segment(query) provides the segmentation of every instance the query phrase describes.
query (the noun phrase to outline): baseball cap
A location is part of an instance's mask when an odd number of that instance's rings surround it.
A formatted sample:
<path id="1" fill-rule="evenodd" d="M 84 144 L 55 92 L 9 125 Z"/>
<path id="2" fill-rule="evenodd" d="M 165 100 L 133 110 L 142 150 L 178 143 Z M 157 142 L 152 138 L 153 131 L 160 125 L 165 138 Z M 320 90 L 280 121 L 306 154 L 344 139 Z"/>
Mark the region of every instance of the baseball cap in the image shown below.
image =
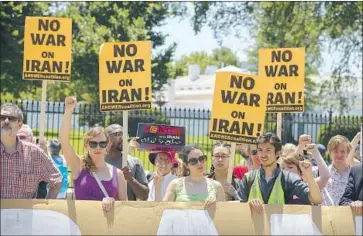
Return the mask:
<path id="1" fill-rule="evenodd" d="M 178 162 L 176 158 L 175 157 L 175 152 L 157 151 L 159 152 L 151 152 L 149 155 L 149 159 L 152 164 L 155 165 L 155 160 L 157 155 L 161 153 L 164 153 L 168 155 L 172 163 L 173 164 L 177 164 Z"/>
<path id="2" fill-rule="evenodd" d="M 105 130 L 105 131 L 108 135 L 119 132 L 123 132 L 123 127 L 121 125 L 117 124 L 112 124 L 108 126 Z"/>
<path id="3" fill-rule="evenodd" d="M 317 148 L 320 153 L 323 157 L 325 156 L 326 148 L 323 144 L 317 144 Z"/>
<path id="4" fill-rule="evenodd" d="M 61 149 L 61 145 L 59 141 L 57 140 L 50 140 L 49 143 L 49 147 L 50 149 L 59 151 Z"/>

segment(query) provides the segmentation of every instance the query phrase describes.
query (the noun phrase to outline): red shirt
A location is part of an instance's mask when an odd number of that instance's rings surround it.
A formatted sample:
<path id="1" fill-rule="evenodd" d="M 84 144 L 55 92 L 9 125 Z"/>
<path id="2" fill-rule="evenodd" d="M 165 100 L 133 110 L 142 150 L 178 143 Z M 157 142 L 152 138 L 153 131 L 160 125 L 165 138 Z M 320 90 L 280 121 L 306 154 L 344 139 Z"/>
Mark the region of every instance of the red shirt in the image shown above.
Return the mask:
<path id="1" fill-rule="evenodd" d="M 236 165 L 238 166 L 234 166 L 233 171 L 234 176 L 239 179 L 242 180 L 242 179 L 244 175 L 244 174 L 248 172 L 248 167 L 244 165 Z"/>
<path id="2" fill-rule="evenodd" d="M 22 199 L 34 198 L 36 195 L 39 183 L 42 181 L 48 182 L 51 188 L 62 183 L 62 176 L 59 171 L 50 158 L 44 151 L 34 144 L 21 140 L 17 137 L 17 142 L 16 151 L 12 154 L 7 153 L 2 143 L 0 149 L 1 157 L 0 161 L 1 175 L 1 198 Z"/>

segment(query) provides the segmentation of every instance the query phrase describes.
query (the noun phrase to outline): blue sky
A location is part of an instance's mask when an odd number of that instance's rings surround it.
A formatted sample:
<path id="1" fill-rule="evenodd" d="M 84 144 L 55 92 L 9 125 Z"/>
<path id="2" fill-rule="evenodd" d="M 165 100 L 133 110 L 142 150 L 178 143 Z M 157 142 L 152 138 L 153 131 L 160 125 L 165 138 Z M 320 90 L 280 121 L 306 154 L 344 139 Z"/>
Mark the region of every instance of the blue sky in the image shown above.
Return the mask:
<path id="1" fill-rule="evenodd" d="M 218 48 L 217 40 L 213 36 L 213 30 L 206 26 L 202 28 L 201 32 L 195 35 L 192 27 L 189 15 L 182 19 L 177 18 L 169 20 L 167 24 L 161 27 L 160 30 L 169 35 L 166 40 L 166 45 L 170 45 L 171 43 L 176 42 L 177 46 L 175 53 L 175 58 L 179 59 L 182 55 L 186 55 L 196 51 L 206 51 L 207 53 L 211 53 L 213 49 Z M 223 45 L 233 50 L 242 61 L 247 61 L 247 50 L 254 44 L 254 40 L 250 38 L 247 29 L 242 29 L 243 38 L 237 38 L 230 35 L 224 38 Z M 340 54 L 335 52 L 332 53 L 328 51 L 328 47 L 326 46 L 322 54 L 323 60 L 319 73 L 321 76 L 330 75 L 332 64 L 338 61 Z M 351 67 L 355 74 L 361 76 L 362 72 L 362 63 L 360 67 L 361 68 Z"/>

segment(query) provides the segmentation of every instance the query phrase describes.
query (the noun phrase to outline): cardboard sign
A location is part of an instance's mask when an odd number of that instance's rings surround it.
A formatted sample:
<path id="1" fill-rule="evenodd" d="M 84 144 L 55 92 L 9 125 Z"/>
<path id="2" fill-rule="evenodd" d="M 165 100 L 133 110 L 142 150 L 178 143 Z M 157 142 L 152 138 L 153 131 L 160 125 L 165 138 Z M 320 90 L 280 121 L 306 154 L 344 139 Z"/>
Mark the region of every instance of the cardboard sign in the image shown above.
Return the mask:
<path id="1" fill-rule="evenodd" d="M 157 151 L 155 150 L 172 151 L 177 151 L 181 150 L 184 145 L 185 147 L 185 127 L 170 126 L 164 125 L 151 124 L 143 123 L 139 123 L 137 131 L 137 137 L 139 137 L 138 141 L 140 144 L 139 150 L 150 150 Z"/>
<path id="2" fill-rule="evenodd" d="M 258 76 L 229 72 L 217 72 L 211 117 L 209 129 L 209 135 L 210 139 L 220 140 L 251 144 L 255 142 L 256 138 L 263 133 L 265 116 L 267 91 L 262 80 L 256 78 Z"/>
<path id="3" fill-rule="evenodd" d="M 99 59 L 99 90 L 100 108 L 101 112 L 112 111 L 132 110 L 139 109 L 150 109 L 152 96 L 151 85 L 151 41 L 138 41 L 136 42 L 124 42 L 114 43 L 109 42 L 101 45 Z"/>
<path id="4" fill-rule="evenodd" d="M 23 72 L 23 80 L 43 80 L 70 81 L 71 75 L 71 59 L 72 37 L 72 19 L 68 18 L 40 17 L 29 17 L 27 16 L 25 20 L 24 43 Z"/>
<path id="5" fill-rule="evenodd" d="M 269 92 L 267 96 L 267 112 L 279 112 L 283 113 L 294 112 L 304 112 L 304 94 L 305 72 L 305 48 L 278 48 L 276 49 L 259 49 L 259 78 L 265 81 L 269 86 Z"/>
<path id="6" fill-rule="evenodd" d="M 360 230 L 361 221 L 356 221 L 356 216 L 349 206 L 330 206 L 290 205 L 264 205 L 263 213 L 259 214 L 252 212 L 248 203 L 230 202 L 218 202 L 215 207 L 211 207 L 204 211 L 203 203 L 169 202 L 128 201 L 124 202 L 116 201 L 112 211 L 104 213 L 101 202 L 80 200 L 76 201 L 66 200 L 25 200 L 1 199 L 1 235 L 15 234 L 20 235 L 41 235 L 45 234 L 72 235 L 155 235 L 159 234 L 178 235 L 185 233 L 192 235 L 201 234 L 201 226 L 205 227 L 204 234 L 233 235 L 270 235 L 274 233 L 296 235 L 300 233 L 330 235 L 353 235 Z M 289 224 L 295 216 L 300 224 L 294 224 L 297 228 L 293 232 Z M 196 224 L 197 216 L 199 216 L 200 224 Z M 39 226 L 43 221 L 43 227 Z"/>

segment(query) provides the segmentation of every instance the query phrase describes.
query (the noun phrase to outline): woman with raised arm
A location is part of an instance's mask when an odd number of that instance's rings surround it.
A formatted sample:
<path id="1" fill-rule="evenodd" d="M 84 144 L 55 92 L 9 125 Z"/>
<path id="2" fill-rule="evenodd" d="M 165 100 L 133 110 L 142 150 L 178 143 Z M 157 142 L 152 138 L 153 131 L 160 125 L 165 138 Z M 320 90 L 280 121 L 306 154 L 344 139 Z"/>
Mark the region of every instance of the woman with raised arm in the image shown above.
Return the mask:
<path id="1" fill-rule="evenodd" d="M 65 111 L 60 130 L 60 141 L 65 159 L 73 175 L 75 194 L 75 200 L 95 200 L 102 201 L 103 210 L 110 211 L 115 200 L 123 201 L 127 200 L 126 183 L 122 171 L 110 165 L 105 162 L 106 147 L 110 144 L 103 127 L 97 126 L 90 129 L 84 136 L 84 145 L 86 152 L 83 157 L 79 157 L 75 152 L 70 142 L 71 117 L 74 109 L 77 105 L 77 101 L 75 97 L 67 97 L 65 100 Z"/>
<path id="2" fill-rule="evenodd" d="M 183 160 L 183 164 L 186 169 L 183 177 L 175 179 L 171 182 L 167 188 L 163 201 L 188 202 L 204 202 L 205 209 L 218 201 L 225 201 L 225 196 L 223 188 L 220 183 L 205 176 L 206 168 L 206 163 L 207 157 L 199 146 L 195 145 L 186 145 L 180 152 L 179 157 Z"/>

